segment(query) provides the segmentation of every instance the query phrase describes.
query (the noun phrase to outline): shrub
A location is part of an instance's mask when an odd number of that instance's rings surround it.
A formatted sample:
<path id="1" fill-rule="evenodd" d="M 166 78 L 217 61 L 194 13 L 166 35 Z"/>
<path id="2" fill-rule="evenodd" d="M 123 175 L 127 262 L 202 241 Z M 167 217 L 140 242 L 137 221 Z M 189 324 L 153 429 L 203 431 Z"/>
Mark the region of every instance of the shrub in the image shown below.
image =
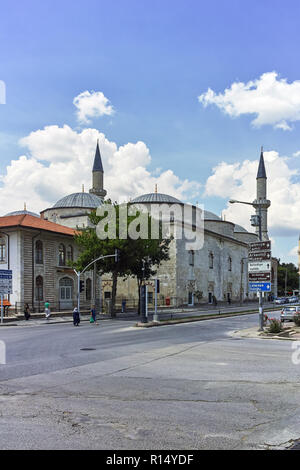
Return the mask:
<path id="1" fill-rule="evenodd" d="M 296 326 L 300 326 L 300 315 L 295 315 L 293 318 L 293 320 Z"/>
<path id="2" fill-rule="evenodd" d="M 271 333 L 278 333 L 282 331 L 282 325 L 281 320 L 275 319 L 276 318 L 272 318 L 270 319 L 269 320 L 269 326 L 268 331 Z"/>

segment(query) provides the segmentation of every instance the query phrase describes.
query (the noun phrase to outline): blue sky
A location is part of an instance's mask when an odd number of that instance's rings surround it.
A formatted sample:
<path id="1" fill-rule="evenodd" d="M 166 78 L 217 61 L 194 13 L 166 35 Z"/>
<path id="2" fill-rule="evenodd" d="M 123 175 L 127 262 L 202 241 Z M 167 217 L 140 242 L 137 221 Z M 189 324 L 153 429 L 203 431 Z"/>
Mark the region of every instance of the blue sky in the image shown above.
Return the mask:
<path id="1" fill-rule="evenodd" d="M 241 114 L 233 118 L 212 103 L 205 108 L 197 99 L 210 88 L 220 94 L 235 82 L 247 82 L 258 79 L 265 73 L 276 71 L 279 79 L 286 79 L 289 84 L 300 79 L 298 53 L 300 38 L 299 21 L 300 5 L 299 1 L 255 0 L 250 3 L 233 0 L 184 0 L 125 0 L 86 0 L 0 1 L 1 24 L 0 33 L 0 79 L 5 82 L 7 89 L 6 104 L 0 106 L 0 174 L 6 175 L 6 166 L 23 154 L 30 155 L 30 150 L 20 146 L 19 140 L 46 126 L 66 124 L 79 132 L 85 127 L 76 120 L 73 98 L 86 90 L 103 92 L 115 109 L 114 115 L 94 118 L 89 126 L 102 132 L 109 141 L 121 146 L 131 142 L 143 141 L 150 151 L 151 159 L 148 169 L 154 172 L 157 167 L 165 171 L 172 169 L 180 178 L 201 183 L 203 189 L 214 168 L 223 161 L 229 164 L 258 159 L 261 144 L 268 151 L 275 151 L 281 156 L 289 157 L 288 165 L 291 170 L 299 168 L 297 157 L 292 157 L 300 148 L 300 124 L 297 119 L 292 122 L 290 130 L 284 130 L 267 123 L 255 128 L 252 124 L 255 114 Z M 300 229 L 297 225 L 286 234 L 276 231 L 276 248 L 278 257 L 295 260 L 288 252 L 297 244 L 297 233 Z M 195 198 L 219 214 L 225 208 L 228 197 L 202 191 Z M 298 175 L 294 174 L 291 180 L 298 184 Z M 249 200 L 254 199 L 255 194 L 249 194 Z"/>

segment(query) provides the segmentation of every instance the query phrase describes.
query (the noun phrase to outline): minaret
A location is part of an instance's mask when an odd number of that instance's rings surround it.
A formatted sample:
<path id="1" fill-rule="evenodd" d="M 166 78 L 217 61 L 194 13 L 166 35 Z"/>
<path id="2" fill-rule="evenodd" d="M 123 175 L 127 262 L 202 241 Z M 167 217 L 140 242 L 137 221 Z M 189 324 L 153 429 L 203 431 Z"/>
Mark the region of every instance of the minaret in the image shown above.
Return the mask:
<path id="1" fill-rule="evenodd" d="M 98 196 L 100 196 L 103 200 L 107 193 L 104 189 L 103 186 L 103 181 L 104 173 L 101 156 L 99 146 L 99 140 L 97 140 L 97 143 L 95 156 L 93 168 L 93 186 L 90 190 L 89 192 Z"/>
<path id="2" fill-rule="evenodd" d="M 272 203 L 267 198 L 267 179 L 264 161 L 263 152 L 263 148 L 261 148 L 261 152 L 258 170 L 257 176 L 256 181 L 257 179 L 257 192 L 256 199 L 253 203 L 253 205 L 256 209 L 256 215 L 260 216 L 259 215 L 260 211 L 259 210 L 259 205 L 261 208 L 261 215 L 262 219 L 261 223 L 262 233 L 262 241 L 269 240 L 268 234 L 267 221 L 267 215 L 268 209 Z M 256 232 L 259 236 L 259 227 L 256 227 Z"/>

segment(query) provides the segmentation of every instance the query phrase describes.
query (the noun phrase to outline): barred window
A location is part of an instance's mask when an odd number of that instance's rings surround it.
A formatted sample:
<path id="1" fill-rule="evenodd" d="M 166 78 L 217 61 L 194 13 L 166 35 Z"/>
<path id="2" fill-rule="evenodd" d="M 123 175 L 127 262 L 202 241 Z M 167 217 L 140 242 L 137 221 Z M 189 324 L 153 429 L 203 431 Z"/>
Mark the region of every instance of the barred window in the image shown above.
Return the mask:
<path id="1" fill-rule="evenodd" d="M 213 269 L 214 265 L 214 258 L 213 253 L 210 252 L 209 255 L 209 268 L 212 269 Z"/>
<path id="2" fill-rule="evenodd" d="M 0 236 L 0 262 L 5 262 L 6 260 L 6 241 L 4 237 Z"/>
<path id="3" fill-rule="evenodd" d="M 59 247 L 59 266 L 65 266 L 66 264 L 66 250 L 64 245 L 62 244 L 60 244 Z"/>
<path id="4" fill-rule="evenodd" d="M 37 242 L 36 240 L 35 252 L 36 264 L 43 264 L 43 245 L 42 241 L 38 240 Z"/>
<path id="5" fill-rule="evenodd" d="M 43 278 L 42 276 L 38 276 L 36 279 L 36 301 L 42 301 L 44 300 L 43 283 Z"/>

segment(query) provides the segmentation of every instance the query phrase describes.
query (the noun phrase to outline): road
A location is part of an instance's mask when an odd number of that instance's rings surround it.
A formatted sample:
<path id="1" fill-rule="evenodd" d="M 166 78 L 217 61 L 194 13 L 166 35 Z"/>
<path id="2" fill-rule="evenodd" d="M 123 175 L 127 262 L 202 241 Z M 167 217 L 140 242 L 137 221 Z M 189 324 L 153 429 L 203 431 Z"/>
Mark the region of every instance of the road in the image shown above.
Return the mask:
<path id="1" fill-rule="evenodd" d="M 0 339 L 7 344 L 7 365 L 0 365 L 0 449 L 240 449 L 285 448 L 300 437 L 299 380 L 300 366 L 292 363 L 292 341 L 231 338 L 231 331 L 259 324 L 257 314 L 236 317 L 145 329 L 136 329 L 130 321 L 103 321 L 99 326 L 83 323 L 76 329 L 71 324 L 39 325 L 25 324 L 15 327 L 1 327 Z"/>

